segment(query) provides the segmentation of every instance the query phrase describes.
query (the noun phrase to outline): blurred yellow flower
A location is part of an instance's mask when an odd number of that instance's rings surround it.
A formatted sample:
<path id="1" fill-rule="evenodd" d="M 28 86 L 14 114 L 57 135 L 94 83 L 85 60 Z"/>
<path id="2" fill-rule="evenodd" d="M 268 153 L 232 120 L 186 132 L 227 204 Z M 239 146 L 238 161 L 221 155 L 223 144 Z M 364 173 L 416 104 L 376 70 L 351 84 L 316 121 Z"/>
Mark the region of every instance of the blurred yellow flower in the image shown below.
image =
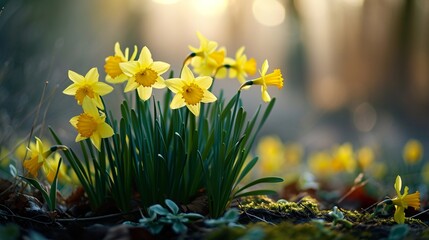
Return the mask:
<path id="1" fill-rule="evenodd" d="M 356 161 L 354 157 L 353 146 L 349 143 L 345 143 L 334 149 L 333 155 L 332 168 L 337 172 L 346 171 L 350 173 L 354 172 L 356 167 Z"/>
<path id="2" fill-rule="evenodd" d="M 335 173 L 333 168 L 332 165 L 332 158 L 330 154 L 326 152 L 322 151 L 323 152 L 319 152 L 311 154 L 308 160 L 308 165 L 310 170 L 316 177 L 321 178 L 326 178 L 331 176 Z"/>
<path id="3" fill-rule="evenodd" d="M 269 67 L 268 61 L 266 60 L 265 60 L 262 65 L 260 72 L 261 77 L 256 79 L 251 80 L 244 83 L 240 88 L 241 89 L 244 87 L 252 85 L 261 85 L 262 98 L 264 102 L 268 102 L 272 99 L 271 98 L 267 91 L 267 87 L 270 86 L 275 86 L 279 88 L 280 90 L 283 86 L 283 79 L 281 71 L 279 69 L 275 69 L 274 72 L 270 73 L 271 74 L 266 74 Z"/>
<path id="4" fill-rule="evenodd" d="M 288 166 L 296 166 L 300 164 L 303 153 L 303 149 L 301 145 L 297 143 L 286 143 L 284 146 L 284 152 L 285 164 Z"/>
<path id="5" fill-rule="evenodd" d="M 105 62 L 104 68 L 107 75 L 106 76 L 106 81 L 112 83 L 120 83 L 126 81 L 128 78 L 123 72 L 121 68 L 120 67 L 120 63 L 124 62 L 133 61 L 134 61 L 137 55 L 137 46 L 134 46 L 134 51 L 131 57 L 129 59 L 129 48 L 125 48 L 125 55 L 121 50 L 119 42 L 116 42 L 114 48 L 114 52 L 115 52 L 114 56 L 110 56 L 105 59 L 106 64 Z"/>
<path id="6" fill-rule="evenodd" d="M 278 174 L 284 166 L 284 149 L 282 141 L 278 137 L 272 136 L 266 136 L 261 139 L 258 144 L 257 149 L 257 155 L 259 156 L 259 160 L 261 175 L 267 175 Z"/>
<path id="7" fill-rule="evenodd" d="M 196 33 L 200 41 L 200 45 L 198 49 L 189 45 L 189 49 L 193 52 L 194 56 L 192 59 L 191 64 L 193 67 L 194 72 L 202 76 L 211 76 L 216 74 L 216 77 L 221 78 L 226 75 L 226 71 L 224 70 L 217 72 L 222 65 L 223 65 L 226 54 L 226 50 L 223 48 L 216 50 L 218 46 L 218 43 L 214 41 L 210 41 L 206 38 L 199 32 Z"/>
<path id="8" fill-rule="evenodd" d="M 226 63 L 229 67 L 229 77 L 232 78 L 237 78 L 242 85 L 245 82 L 248 75 L 254 75 L 256 72 L 256 59 L 252 58 L 248 60 L 246 55 L 244 53 L 245 48 L 243 47 L 242 47 L 237 50 L 235 57 L 235 59 L 230 58 L 226 58 L 225 61 L 225 65 Z"/>
<path id="9" fill-rule="evenodd" d="M 212 84 L 212 78 L 208 76 L 202 76 L 195 78 L 191 70 L 185 65 L 183 69 L 182 68 L 181 78 L 173 78 L 165 81 L 165 83 L 172 92 L 176 94 L 173 99 L 170 105 L 171 108 L 174 109 L 180 108 L 186 105 L 189 110 L 196 116 L 199 116 L 200 108 L 200 103 L 208 103 L 213 102 L 217 100 L 216 96 L 211 93 L 208 90 Z"/>
<path id="10" fill-rule="evenodd" d="M 398 175 L 395 182 L 394 187 L 396 191 L 397 195 L 397 197 L 393 198 L 392 201 L 395 206 L 396 209 L 394 215 L 394 220 L 399 224 L 400 224 L 404 223 L 405 219 L 405 215 L 404 210 L 408 208 L 409 207 L 413 207 L 417 211 L 420 207 L 420 194 L 417 190 L 416 192 L 412 194 L 408 194 L 408 190 L 409 190 L 407 186 L 405 186 L 403 195 L 402 193 L 401 195 L 402 182 L 401 177 Z"/>
<path id="11" fill-rule="evenodd" d="M 166 72 L 170 68 L 170 64 L 160 61 L 153 61 L 151 53 L 145 45 L 142 50 L 137 61 L 123 62 L 119 64 L 121 69 L 129 78 L 128 82 L 123 92 L 128 92 L 137 89 L 138 94 L 141 99 L 145 101 L 151 97 L 153 88 L 161 89 L 166 87 L 164 78 L 160 75 Z"/>
<path id="12" fill-rule="evenodd" d="M 0 150 L 0 168 L 4 168 L 3 169 L 8 167 L 11 161 L 10 156 L 10 152 L 7 148 L 3 147 L 1 147 Z"/>
<path id="13" fill-rule="evenodd" d="M 403 158 L 406 164 L 414 164 L 418 162 L 422 159 L 423 155 L 423 146 L 421 142 L 417 140 L 413 139 L 412 139 L 408 141 L 404 147 L 403 152 Z"/>
<path id="14" fill-rule="evenodd" d="M 73 83 L 63 91 L 64 94 L 69 95 L 74 95 L 79 105 L 82 105 L 83 99 L 88 96 L 95 104 L 99 109 L 104 109 L 104 107 L 100 97 L 105 95 L 111 92 L 114 88 L 107 84 L 99 81 L 99 74 L 97 68 L 91 68 L 85 76 L 83 76 L 73 71 L 69 70 L 68 75 L 70 79 Z"/>
<path id="15" fill-rule="evenodd" d="M 31 154 L 31 157 L 27 160 L 25 160 L 23 164 L 24 168 L 28 170 L 28 171 L 32 176 L 37 177 L 39 169 L 46 163 L 46 158 L 52 153 L 52 149 L 45 150 L 45 148 L 41 140 L 37 137 L 35 137 L 36 141 L 36 143 L 31 145 L 29 150 Z"/>
<path id="16" fill-rule="evenodd" d="M 82 107 L 84 112 L 81 114 L 72 118 L 69 123 L 78 130 L 78 134 L 75 140 L 77 142 L 89 138 L 95 147 L 100 151 L 101 138 L 108 138 L 114 134 L 113 129 L 105 121 L 105 115 L 101 112 L 101 116 L 97 108 L 91 100 L 86 96 L 83 101 Z"/>
<path id="17" fill-rule="evenodd" d="M 62 156 L 58 153 L 53 153 L 55 154 L 51 157 L 46 158 L 46 164 L 44 164 L 42 168 L 48 182 L 51 183 L 53 182 L 56 172 L 58 168 L 59 161 L 61 157 Z M 67 166 L 63 162 L 60 167 L 59 172 L 57 178 L 60 183 L 65 184 L 69 184 L 71 183 L 71 179 L 68 175 L 67 170 L 68 170 Z"/>
<path id="18" fill-rule="evenodd" d="M 368 147 L 363 147 L 359 149 L 357 154 L 357 158 L 359 166 L 363 171 L 367 170 L 372 164 L 374 160 L 374 153 L 372 149 Z"/>
<path id="19" fill-rule="evenodd" d="M 375 162 L 373 163 L 372 163 L 370 168 L 369 169 L 369 174 L 375 178 L 375 179 L 382 180 L 385 176 L 387 172 L 387 167 L 385 163 L 383 162 Z"/>

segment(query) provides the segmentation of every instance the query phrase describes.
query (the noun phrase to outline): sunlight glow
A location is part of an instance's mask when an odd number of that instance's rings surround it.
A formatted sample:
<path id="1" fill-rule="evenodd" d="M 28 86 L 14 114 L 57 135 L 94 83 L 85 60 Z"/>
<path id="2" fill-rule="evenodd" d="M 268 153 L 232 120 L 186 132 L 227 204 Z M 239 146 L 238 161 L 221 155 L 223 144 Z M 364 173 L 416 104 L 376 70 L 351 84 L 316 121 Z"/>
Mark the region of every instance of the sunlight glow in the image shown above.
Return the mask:
<path id="1" fill-rule="evenodd" d="M 193 0 L 193 5 L 197 12 L 203 15 L 208 15 L 212 16 L 219 15 L 225 12 L 226 9 L 228 5 L 228 0 Z"/>
<path id="2" fill-rule="evenodd" d="M 169 4 L 173 4 L 179 2 L 179 0 L 151 0 L 156 3 L 168 5 Z"/>
<path id="3" fill-rule="evenodd" d="M 275 0 L 255 0 L 253 3 L 252 8 L 253 14 L 257 21 L 263 25 L 268 26 L 275 26 L 279 25 L 284 22 L 285 18 L 285 8 L 279 1 Z"/>

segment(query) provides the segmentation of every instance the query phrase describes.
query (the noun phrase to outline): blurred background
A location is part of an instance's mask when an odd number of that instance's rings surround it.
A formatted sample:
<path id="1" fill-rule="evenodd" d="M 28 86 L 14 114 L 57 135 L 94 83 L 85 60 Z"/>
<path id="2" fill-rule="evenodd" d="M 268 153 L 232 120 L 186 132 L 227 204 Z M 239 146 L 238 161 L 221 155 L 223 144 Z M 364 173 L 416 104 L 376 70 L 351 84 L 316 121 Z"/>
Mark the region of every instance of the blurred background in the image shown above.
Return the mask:
<path id="1" fill-rule="evenodd" d="M 394 169 L 386 176 L 391 183 L 398 172 L 403 171 L 403 148 L 409 139 L 417 139 L 424 149 L 429 149 L 429 1 L 423 0 L 154 0 L 91 0 L 38 0 L 1 0 L 0 11 L 0 144 L 11 149 L 29 134 L 34 124 L 36 136 L 50 137 L 46 126 L 52 126 L 64 141 L 73 144 L 76 133 L 68 121 L 81 111 L 74 98 L 61 93 L 71 82 L 66 75 L 69 69 L 84 75 L 91 67 L 99 67 L 100 80 L 104 80 L 104 59 L 113 54 L 114 42 L 120 42 L 122 48 L 148 46 L 154 59 L 170 63 L 174 71 L 178 72 L 184 59 L 190 51 L 187 45 L 198 46 L 197 31 L 228 49 L 227 55 L 233 58 L 238 47 L 245 46 L 247 56 L 256 58 L 259 68 L 264 59 L 269 60 L 271 70 L 281 68 L 286 83 L 283 89 L 270 88 L 271 95 L 277 98 L 277 103 L 260 136 L 273 135 L 281 142 L 297 144 L 301 150 L 299 158 L 306 161 L 316 152 L 346 143 L 351 144 L 354 149 L 370 147 L 377 157 Z M 241 94 L 250 113 L 261 103 L 259 89 L 254 88 Z M 424 154 L 415 166 L 402 173 L 417 181 L 421 179 L 420 170 L 429 159 Z M 238 82 L 226 79 L 216 81 L 216 90 L 223 88 L 231 96 L 239 86 Z M 108 109 L 118 112 L 122 94 L 117 88 L 107 99 Z M 44 93 L 40 109 L 39 103 Z"/>

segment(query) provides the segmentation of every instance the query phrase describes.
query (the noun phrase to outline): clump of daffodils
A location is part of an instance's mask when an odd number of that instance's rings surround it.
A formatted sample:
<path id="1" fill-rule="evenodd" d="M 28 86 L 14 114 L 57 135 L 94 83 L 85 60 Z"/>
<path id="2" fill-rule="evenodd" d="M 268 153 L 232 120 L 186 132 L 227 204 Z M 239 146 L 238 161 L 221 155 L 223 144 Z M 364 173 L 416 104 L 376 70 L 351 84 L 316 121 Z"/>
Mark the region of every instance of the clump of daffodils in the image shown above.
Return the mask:
<path id="1" fill-rule="evenodd" d="M 264 177 L 253 181 L 243 186 L 240 183 L 256 163 L 258 158 L 249 159 L 248 156 L 256 135 L 261 128 L 272 108 L 275 101 L 268 93 L 268 87 L 274 86 L 282 89 L 284 80 L 280 68 L 268 73 L 268 60 L 264 61 L 259 71 L 260 77 L 247 79 L 256 73 L 257 64 L 255 59 L 247 57 L 242 46 L 237 50 L 234 58 L 228 58 L 226 48 L 198 33 L 199 47 L 188 46 L 191 52 L 185 59 L 179 75 L 175 77 L 173 73 L 165 77 L 170 68 L 170 64 L 155 59 L 147 46 L 142 46 L 140 53 L 136 45 L 131 55 L 129 48 L 122 49 L 119 43 L 115 44 L 113 54 L 105 58 L 104 70 L 106 83 L 99 81 L 98 68 L 92 68 L 84 75 L 71 71 L 67 74 L 73 83 L 64 90 L 64 94 L 73 96 L 82 108 L 82 113 L 71 118 L 70 122 L 77 132 L 75 141 L 79 142 L 83 156 L 79 156 L 72 150 L 63 153 L 74 170 L 94 209 L 102 205 L 106 198 L 113 198 L 120 210 L 128 211 L 136 191 L 139 192 L 139 200 L 142 207 L 164 202 L 166 197 L 182 204 L 188 204 L 203 188 L 209 200 L 209 210 L 212 217 L 219 217 L 234 198 L 252 195 L 273 193 L 269 190 L 243 191 L 260 183 L 271 183 L 283 181 L 276 177 Z M 241 90 L 250 88 L 253 84 L 261 86 L 262 100 L 268 103 L 264 110 L 258 108 L 252 118 L 248 119 L 240 98 Z M 134 93 L 135 101 L 126 98 L 121 105 L 121 118 L 117 121 L 101 99 L 115 89 L 110 84 L 121 84 L 125 84 L 124 92 L 128 94 Z M 227 77 L 238 80 L 237 93 L 231 100 L 226 101 L 222 94 L 217 95 L 211 91 L 216 79 Z M 41 149 L 36 152 L 41 160 L 25 164 L 35 168 L 44 163 L 45 151 Z M 164 103 L 156 101 L 152 96 L 154 91 L 164 91 Z M 50 129 L 57 143 L 61 145 L 61 139 Z M 64 171 L 58 166 L 58 177 L 64 176 Z M 48 179 L 52 179 L 52 174 L 47 173 Z"/>

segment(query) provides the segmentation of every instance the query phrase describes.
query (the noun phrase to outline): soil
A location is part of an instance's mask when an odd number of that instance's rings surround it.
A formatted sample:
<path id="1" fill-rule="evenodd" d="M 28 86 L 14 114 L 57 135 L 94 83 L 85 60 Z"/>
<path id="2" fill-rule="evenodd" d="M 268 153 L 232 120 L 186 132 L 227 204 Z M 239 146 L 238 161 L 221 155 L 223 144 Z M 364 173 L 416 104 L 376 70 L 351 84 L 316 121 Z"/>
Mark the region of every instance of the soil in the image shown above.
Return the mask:
<path id="1" fill-rule="evenodd" d="M 188 233 L 180 235 L 173 232 L 170 226 L 166 226 L 159 235 L 152 235 L 147 229 L 121 224 L 125 221 L 138 222 L 142 215 L 138 209 L 128 213 L 120 213 L 115 208 L 108 204 L 101 210 L 96 213 L 92 212 L 82 190 L 79 190 L 67 199 L 63 199 L 59 196 L 57 211 L 48 211 L 40 195 L 36 192 L 29 193 L 24 191 L 16 185 L 6 180 L 0 180 L 0 239 L 78 239 L 82 240 L 89 239 L 218 239 L 226 240 L 231 239 L 429 239 L 429 219 L 426 213 L 406 219 L 406 224 L 399 225 L 394 222 L 392 209 L 384 209 L 374 215 L 374 208 L 356 210 L 338 209 L 343 215 L 343 220 L 336 221 L 332 214 L 332 208 L 327 209 L 314 198 L 307 196 L 295 201 L 289 201 L 283 200 L 275 201 L 267 197 L 257 197 L 237 200 L 233 205 L 240 210 L 241 214 L 237 223 L 245 227 L 230 227 L 226 226 L 211 228 L 204 224 L 203 219 L 188 224 Z"/>

